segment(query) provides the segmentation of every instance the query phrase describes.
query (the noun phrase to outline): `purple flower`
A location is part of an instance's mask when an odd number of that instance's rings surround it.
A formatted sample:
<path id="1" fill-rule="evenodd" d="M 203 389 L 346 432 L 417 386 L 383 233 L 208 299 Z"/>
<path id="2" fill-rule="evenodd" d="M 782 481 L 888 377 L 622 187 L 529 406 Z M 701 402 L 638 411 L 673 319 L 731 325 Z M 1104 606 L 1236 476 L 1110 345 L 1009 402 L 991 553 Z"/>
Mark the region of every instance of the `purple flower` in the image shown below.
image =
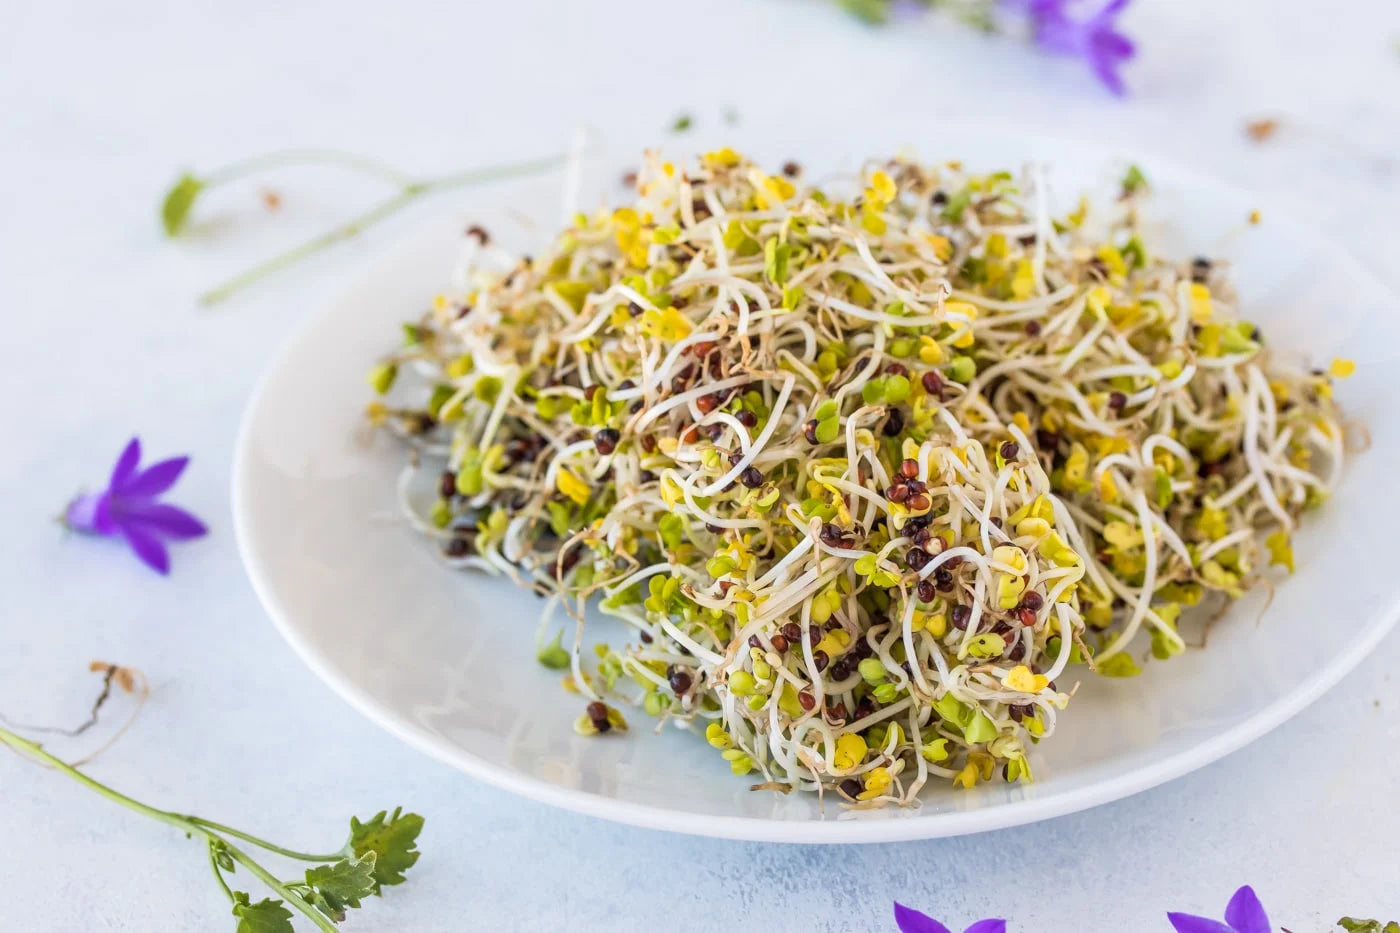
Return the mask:
<path id="1" fill-rule="evenodd" d="M 1116 30 L 1114 21 L 1130 0 L 1111 0 L 1096 14 L 1084 20 L 1074 19 L 1067 10 L 1074 0 L 1015 0 L 1027 13 L 1036 44 L 1047 51 L 1079 56 L 1085 59 L 1102 82 L 1115 94 L 1124 94 L 1124 86 L 1118 71 L 1119 65 L 1134 55 L 1135 49 L 1133 42 Z"/>
<path id="2" fill-rule="evenodd" d="M 1272 933 L 1269 921 L 1264 909 L 1251 887 L 1246 884 L 1237 890 L 1226 907 L 1224 922 L 1187 914 L 1171 912 L 1166 915 L 1177 933 Z"/>
<path id="3" fill-rule="evenodd" d="M 181 540 L 199 537 L 207 533 L 207 527 L 192 515 L 177 507 L 155 501 L 157 497 L 173 486 L 189 462 L 188 456 L 166 459 L 140 470 L 141 447 L 139 438 L 133 438 L 122 452 L 113 470 L 107 489 L 99 493 L 80 495 L 68 505 L 63 520 L 72 529 L 86 533 L 105 536 L 120 535 L 142 561 L 163 575 L 169 572 L 169 555 L 162 539 Z"/>
<path id="4" fill-rule="evenodd" d="M 897 925 L 901 933 L 951 933 L 948 927 L 921 912 L 894 902 L 894 913 Z M 967 927 L 964 933 L 1006 933 L 1006 921 L 1002 919 L 982 919 Z"/>

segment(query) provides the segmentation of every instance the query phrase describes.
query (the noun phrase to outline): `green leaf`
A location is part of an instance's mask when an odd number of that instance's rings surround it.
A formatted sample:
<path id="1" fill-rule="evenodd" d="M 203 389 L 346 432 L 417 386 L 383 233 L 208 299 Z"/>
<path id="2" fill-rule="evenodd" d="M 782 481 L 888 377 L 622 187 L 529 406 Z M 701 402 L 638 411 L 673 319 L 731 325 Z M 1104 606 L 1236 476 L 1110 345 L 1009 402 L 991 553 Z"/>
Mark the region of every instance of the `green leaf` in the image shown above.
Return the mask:
<path id="1" fill-rule="evenodd" d="M 1142 670 L 1133 658 L 1124 651 L 1097 662 L 1097 673 L 1103 676 L 1112 677 L 1131 677 L 1140 675 Z"/>
<path id="2" fill-rule="evenodd" d="M 570 667 L 571 655 L 562 648 L 563 629 L 556 634 L 555 639 L 549 644 L 540 648 L 537 652 L 537 661 L 543 666 L 554 669 L 564 669 Z"/>
<path id="3" fill-rule="evenodd" d="M 406 880 L 403 873 L 418 861 L 420 854 L 416 848 L 416 840 L 422 829 L 424 821 L 418 814 L 402 814 L 402 808 L 396 808 L 391 815 L 381 811 L 364 823 L 352 817 L 349 847 L 354 854 L 361 857 L 372 852 L 376 855 L 374 895 L 381 894 L 380 887 L 401 884 Z"/>
<path id="4" fill-rule="evenodd" d="M 359 859 L 345 858 L 331 865 L 318 866 L 305 871 L 306 883 L 316 892 L 311 901 L 319 910 L 335 921 L 344 920 L 346 908 L 357 908 L 361 906 L 361 899 L 376 893 L 375 865 L 376 857 L 374 852 L 369 852 Z"/>
<path id="5" fill-rule="evenodd" d="M 239 920 L 235 933 L 295 933 L 291 920 L 293 915 L 283 904 L 281 900 L 264 899 L 255 904 L 251 903 L 249 895 L 244 892 L 235 892 L 232 912 Z"/>
<path id="6" fill-rule="evenodd" d="M 670 128 L 672 133 L 681 133 L 691 128 L 693 122 L 692 117 L 688 114 L 679 114 L 673 122 Z"/>
<path id="7" fill-rule="evenodd" d="M 177 181 L 167 193 L 162 203 L 161 212 L 162 223 L 167 236 L 175 237 L 183 230 L 193 204 L 203 187 L 203 182 L 186 172 Z"/>
<path id="8" fill-rule="evenodd" d="M 1360 919 L 1348 917 L 1343 917 L 1337 921 L 1337 925 L 1349 933 L 1400 933 L 1400 922 L 1391 921 L 1382 926 L 1381 921 L 1370 919 Z"/>
<path id="9" fill-rule="evenodd" d="M 1146 177 L 1137 165 L 1130 165 L 1122 180 L 1121 184 L 1124 194 L 1132 194 L 1142 188 L 1146 187 L 1148 183 Z"/>
<path id="10" fill-rule="evenodd" d="M 868 24 L 875 25 L 883 24 L 887 21 L 889 12 L 889 0 L 839 0 L 841 6 L 847 13 Z"/>

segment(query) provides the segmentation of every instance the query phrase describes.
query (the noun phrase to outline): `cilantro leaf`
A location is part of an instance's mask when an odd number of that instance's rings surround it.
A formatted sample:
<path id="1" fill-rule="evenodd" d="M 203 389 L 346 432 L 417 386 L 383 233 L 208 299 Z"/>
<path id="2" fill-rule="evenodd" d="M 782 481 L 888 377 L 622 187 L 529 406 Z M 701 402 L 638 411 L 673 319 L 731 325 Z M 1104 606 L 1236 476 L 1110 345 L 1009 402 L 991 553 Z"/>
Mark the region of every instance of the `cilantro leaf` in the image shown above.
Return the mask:
<path id="1" fill-rule="evenodd" d="M 305 872 L 306 884 L 314 891 L 310 901 L 331 919 L 338 921 L 345 919 L 346 908 L 360 908 L 362 899 L 376 893 L 375 868 L 376 854 L 372 851 L 357 859 L 346 858 L 330 865 L 317 866 Z"/>
<path id="2" fill-rule="evenodd" d="M 416 814 L 402 814 L 402 808 L 396 808 L 390 816 L 383 810 L 364 823 L 352 817 L 349 847 L 355 856 L 360 857 L 372 852 L 376 857 L 374 869 L 374 894 L 381 894 L 381 886 L 399 885 L 406 880 L 403 873 L 417 862 L 420 855 L 416 848 L 416 840 L 423 827 L 423 818 Z"/>
<path id="3" fill-rule="evenodd" d="M 174 238 L 182 232 L 193 204 L 203 187 L 203 182 L 188 173 L 184 173 L 167 193 L 162 203 L 161 218 L 166 235 Z"/>
<path id="4" fill-rule="evenodd" d="M 249 895 L 244 892 L 234 892 L 233 916 L 240 918 L 235 933 L 295 933 L 291 920 L 293 915 L 283 904 L 281 900 L 264 899 L 255 904 L 251 903 Z"/>

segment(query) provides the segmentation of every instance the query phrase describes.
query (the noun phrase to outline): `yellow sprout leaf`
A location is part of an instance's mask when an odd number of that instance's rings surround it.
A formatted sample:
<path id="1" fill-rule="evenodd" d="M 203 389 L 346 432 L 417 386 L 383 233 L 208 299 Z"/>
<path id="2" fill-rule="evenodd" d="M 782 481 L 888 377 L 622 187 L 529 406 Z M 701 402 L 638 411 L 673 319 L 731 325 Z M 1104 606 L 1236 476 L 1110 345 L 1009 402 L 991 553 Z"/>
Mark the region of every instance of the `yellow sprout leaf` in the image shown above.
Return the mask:
<path id="1" fill-rule="evenodd" d="M 1333 378 L 1347 378 L 1354 374 L 1356 367 L 1355 362 L 1349 359 L 1339 358 L 1334 358 L 1328 369 L 1328 375 Z"/>
<path id="2" fill-rule="evenodd" d="M 701 158 L 702 162 L 713 167 L 731 167 L 739 164 L 742 160 L 742 156 L 729 147 L 724 147 L 720 149 L 705 153 Z"/>
<path id="3" fill-rule="evenodd" d="M 590 487 L 581 479 L 567 469 L 561 468 L 556 477 L 556 489 L 578 504 L 583 504 L 588 501 L 590 494 Z"/>
<path id="4" fill-rule="evenodd" d="M 868 750 L 867 743 L 863 737 L 855 733 L 845 733 L 838 738 L 835 744 L 835 748 L 833 764 L 839 771 L 849 771 L 858 766 L 863 760 Z"/>
<path id="5" fill-rule="evenodd" d="M 953 779 L 954 786 L 959 786 L 970 789 L 976 785 L 978 778 L 978 770 L 976 765 L 969 763 L 963 767 Z"/>
<path id="6" fill-rule="evenodd" d="M 1270 554 L 1270 565 L 1284 565 L 1291 574 L 1295 571 L 1294 558 L 1288 534 L 1280 530 L 1269 535 L 1265 542 Z"/>
<path id="7" fill-rule="evenodd" d="M 867 800 L 881 796 L 887 792 L 893 781 L 890 771 L 884 767 L 873 768 L 865 777 L 865 789 L 858 794 L 858 799 Z"/>
<path id="8" fill-rule="evenodd" d="M 1013 690 L 1028 693 L 1038 693 L 1048 685 L 1048 678 L 1040 674 L 1033 674 L 1026 665 L 1017 665 L 1009 671 L 1002 681 L 1003 685 Z"/>
<path id="9" fill-rule="evenodd" d="M 1192 283 L 1190 287 L 1190 303 L 1189 307 L 1192 320 L 1196 323 L 1205 323 L 1209 321 L 1213 312 L 1213 304 L 1211 295 L 1207 286 L 1202 283 Z"/>

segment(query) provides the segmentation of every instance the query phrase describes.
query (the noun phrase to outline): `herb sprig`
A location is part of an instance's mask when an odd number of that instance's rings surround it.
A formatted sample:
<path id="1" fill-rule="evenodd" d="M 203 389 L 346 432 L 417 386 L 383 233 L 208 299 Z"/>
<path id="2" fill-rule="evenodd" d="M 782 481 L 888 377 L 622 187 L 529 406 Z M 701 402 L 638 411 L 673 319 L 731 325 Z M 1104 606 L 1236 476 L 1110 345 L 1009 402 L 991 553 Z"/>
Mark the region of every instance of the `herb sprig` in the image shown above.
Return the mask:
<path id="1" fill-rule="evenodd" d="M 180 814 L 152 807 L 106 786 L 14 732 L 0 728 L 0 742 L 35 762 L 62 773 L 104 797 L 142 815 L 177 828 L 204 843 L 212 872 L 238 920 L 235 933 L 294 933 L 292 908 L 310 920 L 318 929 L 334 933 L 349 910 L 360 907 L 365 897 L 382 894 L 382 887 L 404 883 L 406 871 L 416 863 L 420 854 L 415 845 L 423 826 L 423 817 L 397 809 L 379 812 L 365 822 L 351 817 L 349 838 L 341 849 L 326 854 L 306 853 L 282 847 L 243 831 L 193 815 Z M 283 881 L 231 840 L 235 839 L 288 859 L 316 864 L 297 879 Z M 249 893 L 231 888 L 226 876 L 234 873 L 239 865 L 279 897 L 254 900 Z"/>
<path id="2" fill-rule="evenodd" d="M 190 215 L 199 197 L 209 189 L 268 170 L 299 165 L 338 165 L 384 181 L 397 188 L 396 192 L 343 224 L 233 276 L 200 296 L 200 303 L 207 306 L 219 303 L 245 287 L 318 252 L 353 237 L 425 196 L 446 190 L 539 173 L 563 165 L 564 157 L 558 156 L 498 165 L 432 178 L 422 179 L 373 159 L 339 151 L 323 149 L 291 149 L 244 159 L 203 175 L 182 173 L 161 201 L 160 218 L 167 237 L 179 237 L 187 228 Z"/>

